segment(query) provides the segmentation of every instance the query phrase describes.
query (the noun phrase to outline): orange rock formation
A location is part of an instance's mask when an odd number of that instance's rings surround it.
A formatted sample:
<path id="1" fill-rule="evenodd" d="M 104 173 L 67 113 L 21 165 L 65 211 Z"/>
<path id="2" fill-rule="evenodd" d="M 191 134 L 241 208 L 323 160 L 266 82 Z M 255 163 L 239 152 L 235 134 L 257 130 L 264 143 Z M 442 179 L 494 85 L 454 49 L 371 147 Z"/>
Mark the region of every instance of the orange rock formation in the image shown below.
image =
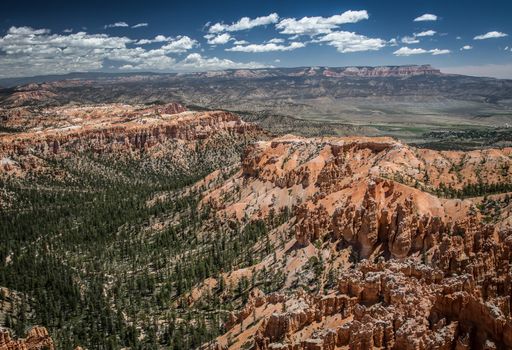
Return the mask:
<path id="1" fill-rule="evenodd" d="M 32 327 L 28 332 L 25 338 L 16 340 L 12 339 L 9 332 L 0 330 L 0 350 L 55 350 L 54 344 L 45 327 Z"/>
<path id="2" fill-rule="evenodd" d="M 254 295 L 240 312 L 233 314 L 226 325 L 227 333 L 217 339 L 219 349 L 237 349 L 252 342 L 255 349 L 430 349 L 512 349 L 511 297 L 512 293 L 512 229 L 506 217 L 495 218 L 488 224 L 478 206 L 482 198 L 448 199 L 434 195 L 441 185 L 460 190 L 469 184 L 511 183 L 511 149 L 464 152 L 441 152 L 413 148 L 388 138 L 306 139 L 288 136 L 271 141 L 258 143 L 246 151 L 241 171 L 226 182 L 205 195 L 203 202 L 217 207 L 219 217 L 241 221 L 243 217 L 264 218 L 287 207 L 293 214 L 289 223 L 294 238 L 277 252 L 277 262 L 269 257 L 254 267 L 254 271 L 265 269 L 281 269 L 287 276 L 287 282 L 279 294 Z M 323 271 L 315 283 L 324 285 L 329 270 L 336 271 L 334 286 L 312 289 L 292 286 L 303 283 L 309 256 L 322 258 Z M 223 202 L 219 194 L 231 191 L 240 187 L 239 196 L 230 202 Z"/>

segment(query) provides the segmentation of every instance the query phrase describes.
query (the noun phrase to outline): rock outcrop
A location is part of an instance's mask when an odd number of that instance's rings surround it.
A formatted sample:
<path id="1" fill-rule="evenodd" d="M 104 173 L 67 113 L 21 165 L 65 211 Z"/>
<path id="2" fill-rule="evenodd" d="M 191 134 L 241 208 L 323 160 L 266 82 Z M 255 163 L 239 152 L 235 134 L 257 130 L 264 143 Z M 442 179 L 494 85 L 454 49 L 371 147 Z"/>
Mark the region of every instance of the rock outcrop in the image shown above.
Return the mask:
<path id="1" fill-rule="evenodd" d="M 14 172 L 18 169 L 25 170 L 40 167 L 41 157 L 65 157 L 70 154 L 92 151 L 96 153 L 116 153 L 147 152 L 155 146 L 170 142 L 179 142 L 183 144 L 196 142 L 205 143 L 209 139 L 217 139 L 223 136 L 250 140 L 256 135 L 262 135 L 263 131 L 253 124 L 243 122 L 237 115 L 225 111 L 202 112 L 189 112 L 180 104 L 172 103 L 166 105 L 146 108 L 122 105 L 92 106 L 86 107 L 61 107 L 47 111 L 48 115 L 46 122 L 40 122 L 21 132 L 0 134 L 0 172 Z M 12 117 L 9 125 L 30 124 L 31 115 L 20 114 Z M 57 113 L 61 118 L 56 118 L 52 113 Z M 41 128 L 41 124 L 46 124 L 45 128 Z"/>
<path id="2" fill-rule="evenodd" d="M 349 67 L 338 69 L 325 69 L 322 74 L 329 77 L 402 77 L 407 76 L 430 75 L 441 75 L 441 71 L 429 65 L 411 65 L 407 66 L 392 66 L 370 67 Z"/>
<path id="3" fill-rule="evenodd" d="M 454 193 L 438 189 L 449 187 L 460 195 L 467 185 L 509 184 L 512 178 L 510 170 L 512 149 L 465 152 L 444 152 L 416 149 L 387 138 L 304 139 L 288 136 L 266 142 L 259 142 L 246 151 L 240 172 L 223 184 L 206 194 L 203 202 L 218 208 L 218 216 L 232 220 L 265 219 L 286 209 L 291 212 L 289 224 L 294 238 L 275 255 L 264 260 L 253 269 L 279 270 L 288 276 L 282 291 L 251 299 L 242 311 L 233 315 L 227 325 L 228 332 L 217 340 L 219 348 L 238 349 L 240 344 L 231 345 L 226 339 L 253 339 L 254 349 L 376 349 L 512 349 L 512 317 L 511 313 L 512 277 L 512 229 L 505 217 L 487 218 L 480 197 L 452 198 Z M 238 190 L 228 201 L 218 195 Z M 311 268 L 320 263 L 322 268 Z"/>
<path id="4" fill-rule="evenodd" d="M 0 330 L 0 350 L 55 350 L 54 344 L 52 339 L 49 335 L 47 330 L 43 327 L 32 327 L 27 333 L 25 338 L 19 339 L 13 339 L 8 331 Z"/>
<path id="5" fill-rule="evenodd" d="M 444 273 L 438 268 L 416 264 L 412 259 L 400 263 L 391 261 L 372 263 L 365 260 L 357 269 L 348 270 L 338 279 L 337 287 L 327 295 L 317 296 L 300 291 L 287 296 L 280 294 L 261 297 L 259 305 L 250 304 L 251 309 L 235 316 L 239 323 L 257 313 L 263 319 L 254 329 L 255 349 L 335 349 L 347 346 L 351 349 L 391 348 L 396 349 L 453 349 L 465 345 L 469 349 L 484 349 L 486 344 L 494 344 L 498 348 L 509 349 L 512 345 L 511 339 L 512 323 L 510 316 L 510 287 L 505 291 L 505 304 L 500 298 L 482 299 L 473 276 L 465 274 L 454 277 L 444 277 Z M 287 305 L 276 311 L 265 315 L 265 310 L 277 304 Z M 233 323 L 226 328 L 237 329 Z M 307 333 L 311 337 L 303 338 Z M 510 285 L 510 275 L 507 279 Z"/>

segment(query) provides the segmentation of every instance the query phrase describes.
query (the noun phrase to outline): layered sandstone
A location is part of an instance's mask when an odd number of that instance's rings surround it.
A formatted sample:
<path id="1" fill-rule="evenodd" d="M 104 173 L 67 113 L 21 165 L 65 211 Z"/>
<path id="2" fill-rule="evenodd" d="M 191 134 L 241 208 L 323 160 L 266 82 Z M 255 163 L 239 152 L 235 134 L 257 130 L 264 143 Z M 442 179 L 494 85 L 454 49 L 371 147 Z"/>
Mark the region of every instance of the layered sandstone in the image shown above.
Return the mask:
<path id="1" fill-rule="evenodd" d="M 80 107 L 65 107 L 51 108 L 40 113 L 38 123 L 32 123 L 33 115 L 23 110 L 11 114 L 8 125 L 30 125 L 21 132 L 0 134 L 0 149 L 1 171 L 12 172 L 18 169 L 37 168 L 40 156 L 65 156 L 71 153 L 92 151 L 98 153 L 125 152 L 129 153 L 135 151 L 146 152 L 157 145 L 161 145 L 169 141 L 180 142 L 184 144 L 217 138 L 221 135 L 238 138 L 250 138 L 256 134 L 261 134 L 261 130 L 255 125 L 243 122 L 237 115 L 224 111 L 202 112 L 187 111 L 181 104 L 172 103 L 167 105 L 151 107 L 120 105 L 107 105 Z"/>
<path id="2" fill-rule="evenodd" d="M 287 136 L 270 141 L 259 142 L 246 151 L 240 172 L 205 195 L 203 202 L 216 207 L 218 216 L 230 220 L 265 219 L 286 209 L 292 214 L 288 224 L 293 238 L 271 256 L 254 266 L 252 270 L 280 270 L 287 276 L 283 289 L 275 294 L 253 295 L 241 311 L 232 315 L 226 325 L 227 333 L 216 341 L 220 349 L 236 349 L 252 345 L 254 349 L 369 349 L 382 348 L 405 349 L 512 349 L 512 319 L 511 315 L 512 273 L 509 262 L 512 258 L 512 228 L 506 215 L 487 220 L 481 206 L 482 198 L 449 199 L 435 194 L 441 185 L 461 189 L 470 184 L 511 183 L 512 177 L 510 170 L 512 149 L 465 152 L 440 152 L 413 148 L 389 138 L 306 139 Z M 322 265 L 322 270 L 311 270 L 316 261 Z M 506 194 L 495 194 L 499 199 Z"/>
<path id="3" fill-rule="evenodd" d="M 54 350 L 55 348 L 52 338 L 50 337 L 46 328 L 42 327 L 32 327 L 27 333 L 25 338 L 13 339 L 8 331 L 4 331 L 0 330 L 0 350 Z"/>
<path id="4" fill-rule="evenodd" d="M 349 67 L 338 69 L 325 69 L 322 74 L 329 77 L 402 77 L 407 76 L 430 75 L 441 75 L 441 71 L 429 65 L 411 65 L 407 66 L 392 66 L 370 67 Z"/>

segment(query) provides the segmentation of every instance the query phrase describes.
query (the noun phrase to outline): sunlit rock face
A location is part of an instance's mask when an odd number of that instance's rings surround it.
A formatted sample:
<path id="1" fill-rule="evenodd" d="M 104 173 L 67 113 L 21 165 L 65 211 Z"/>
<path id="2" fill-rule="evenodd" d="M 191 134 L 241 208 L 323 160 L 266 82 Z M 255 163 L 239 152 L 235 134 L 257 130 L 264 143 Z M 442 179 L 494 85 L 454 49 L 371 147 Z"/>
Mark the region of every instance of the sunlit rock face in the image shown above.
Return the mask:
<path id="1" fill-rule="evenodd" d="M 0 329 L 0 350 L 40 350 L 44 349 L 53 350 L 55 349 L 54 344 L 52 339 L 49 335 L 47 329 L 43 327 L 32 327 L 27 333 L 25 338 L 13 339 L 11 336 L 9 331 L 4 331 Z"/>
<path id="2" fill-rule="evenodd" d="M 253 267 L 253 273 L 263 269 L 278 269 L 287 277 L 282 291 L 266 295 L 255 293 L 242 311 L 233 313 L 226 325 L 227 333 L 216 340 L 218 349 L 236 349 L 252 343 L 255 349 L 357 349 L 392 348 L 397 349 L 508 348 L 512 346 L 512 321 L 510 313 L 512 233 L 508 220 L 511 206 L 506 203 L 501 215 L 490 222 L 481 209 L 482 197 L 462 196 L 468 185 L 478 183 L 505 183 L 510 180 L 511 149 L 464 152 L 442 152 L 413 148 L 389 138 L 321 138 L 309 139 L 287 136 L 257 143 L 247 149 L 242 160 L 242 169 L 224 184 L 208 192 L 202 201 L 218 208 L 217 216 L 229 220 L 264 219 L 286 209 L 292 213 L 284 229 L 292 233 L 291 238 L 276 254 Z M 228 202 L 220 194 L 240 187 L 236 198 Z M 320 264 L 314 279 L 310 267 Z M 451 189 L 441 194 L 439 187 Z"/>

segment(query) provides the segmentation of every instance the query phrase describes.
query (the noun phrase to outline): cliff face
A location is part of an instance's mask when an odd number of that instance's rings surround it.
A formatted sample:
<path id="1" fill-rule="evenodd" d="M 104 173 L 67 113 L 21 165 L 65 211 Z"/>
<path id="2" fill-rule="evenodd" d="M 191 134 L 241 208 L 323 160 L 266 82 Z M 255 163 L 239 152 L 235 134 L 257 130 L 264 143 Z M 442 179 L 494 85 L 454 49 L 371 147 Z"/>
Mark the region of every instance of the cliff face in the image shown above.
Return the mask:
<path id="1" fill-rule="evenodd" d="M 32 327 L 27 333 L 25 338 L 19 339 L 12 339 L 9 332 L 0 330 L 0 350 L 55 350 L 54 344 L 45 327 Z"/>
<path id="2" fill-rule="evenodd" d="M 8 126 L 29 125 L 24 131 L 0 135 L 0 154 L 1 164 L 0 171 L 14 173 L 39 168 L 42 157 L 67 157 L 75 153 L 91 152 L 110 154 L 117 153 L 128 156 L 134 152 L 155 153 L 162 152 L 162 146 L 170 142 L 179 145 L 175 147 L 170 146 L 164 152 L 179 148 L 186 148 L 197 142 L 204 144 L 222 138 L 250 139 L 263 133 L 257 126 L 242 122 L 238 116 L 227 112 L 189 112 L 180 104 L 170 104 L 163 106 L 145 108 L 123 105 L 113 105 L 82 107 L 67 107 L 45 110 L 36 123 L 31 119 L 33 115 L 18 110 L 18 114 L 13 112 L 8 120 Z M 157 151 L 154 146 L 160 146 Z"/>
<path id="3" fill-rule="evenodd" d="M 471 185 L 496 184 L 507 184 L 512 173 L 510 168 L 512 149 L 492 150 L 468 152 L 442 152 L 412 148 L 388 138 L 370 138 L 306 139 L 289 136 L 258 143 L 246 150 L 242 163 L 242 171 L 232 180 L 247 190 L 242 190 L 242 198 L 237 203 L 222 203 L 223 208 L 220 214 L 229 218 L 240 217 L 240 207 L 251 217 L 256 218 L 266 215 L 272 207 L 276 212 L 286 207 L 297 207 L 299 225 L 297 232 L 301 243 L 317 239 L 323 231 L 335 231 L 338 236 L 355 236 L 361 225 L 365 226 L 363 231 L 374 230 L 376 235 L 383 230 L 397 231 L 396 223 L 411 215 L 418 216 L 410 222 L 424 230 L 453 221 L 465 219 L 474 203 L 468 200 L 448 199 L 435 196 L 441 189 L 450 189 L 446 194 L 459 192 Z M 204 201 L 216 202 L 220 192 L 230 191 L 231 183 L 207 194 Z M 368 228 L 369 221 L 374 222 L 377 226 Z M 347 219 L 352 225 L 346 226 Z M 426 222 L 427 218 L 437 218 Z"/>
<path id="4" fill-rule="evenodd" d="M 510 183 L 511 149 L 464 152 L 439 152 L 412 148 L 388 138 L 305 139 L 289 136 L 267 142 L 259 142 L 246 151 L 241 171 L 219 188 L 213 189 L 202 200 L 217 208 L 219 217 L 230 220 L 265 219 L 286 209 L 291 212 L 287 230 L 294 235 L 277 252 L 252 268 L 253 275 L 263 270 L 279 270 L 286 276 L 282 294 L 255 295 L 240 313 L 234 315 L 227 324 L 228 332 L 217 340 L 219 348 L 237 349 L 248 339 L 253 339 L 256 349 L 333 349 L 347 346 L 351 349 L 393 348 L 398 349 L 483 349 L 512 347 L 512 322 L 511 313 L 512 273 L 509 262 L 512 257 L 512 229 L 504 216 L 488 218 L 481 197 L 449 200 L 450 192 L 440 192 L 439 188 L 463 189 L 474 184 L 478 185 Z M 231 202 L 219 195 L 241 188 Z M 504 199 L 505 194 L 496 194 L 496 200 Z M 223 277 L 232 282 L 233 274 Z"/>
<path id="5" fill-rule="evenodd" d="M 326 69 L 321 73 L 325 76 L 330 77 L 402 77 L 424 75 L 441 75 L 441 71 L 429 65 L 423 65 L 419 66 L 414 65 L 410 66 L 393 66 L 371 67 L 351 67 L 336 69 Z"/>
<path id="6" fill-rule="evenodd" d="M 502 310 L 482 301 L 474 288 L 475 281 L 472 276 L 467 275 L 445 279 L 439 269 L 423 266 L 409 260 L 404 262 L 386 262 L 372 263 L 365 261 L 357 269 L 349 271 L 339 279 L 334 290 L 324 295 L 315 295 L 299 292 L 280 298 L 265 299 L 254 309 L 264 315 L 265 309 L 277 304 L 286 311 L 274 312 L 267 316 L 255 327 L 254 337 L 257 349 L 276 349 L 276 343 L 285 344 L 277 348 L 288 349 L 333 349 L 347 346 L 351 349 L 373 349 L 377 348 L 412 349 L 467 349 L 484 348 L 484 346 L 509 348 L 512 324 Z M 302 335 L 312 335 L 305 339 Z"/>

